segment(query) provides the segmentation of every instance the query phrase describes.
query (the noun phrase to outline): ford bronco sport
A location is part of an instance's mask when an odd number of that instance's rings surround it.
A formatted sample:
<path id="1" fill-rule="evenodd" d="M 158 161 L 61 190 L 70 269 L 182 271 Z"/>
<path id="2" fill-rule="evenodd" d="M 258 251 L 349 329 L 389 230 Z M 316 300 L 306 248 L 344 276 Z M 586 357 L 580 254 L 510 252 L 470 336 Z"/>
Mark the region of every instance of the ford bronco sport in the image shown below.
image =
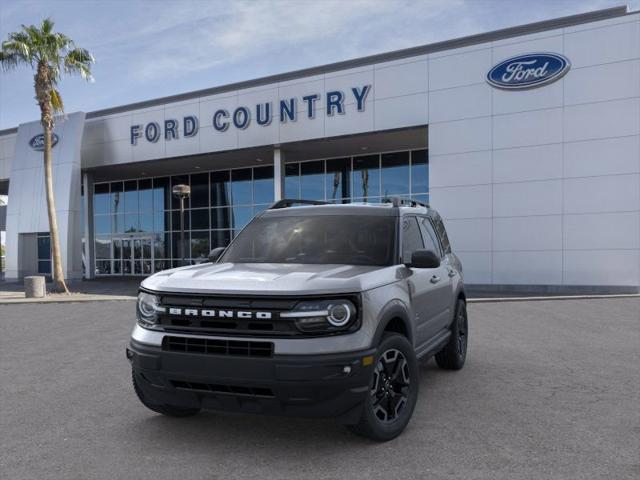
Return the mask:
<path id="1" fill-rule="evenodd" d="M 433 357 L 442 369 L 457 370 L 464 366 L 468 339 L 467 318 L 461 263 L 452 251 L 441 219 L 436 211 L 418 202 L 395 198 L 384 204 L 328 204 L 299 200 L 282 200 L 254 218 L 227 247 L 212 250 L 208 263 L 159 272 L 142 281 L 137 302 L 137 321 L 126 353 L 132 365 L 133 386 L 141 402 L 153 411 L 172 416 L 194 416 L 201 408 L 298 416 L 335 417 L 359 434 L 378 440 L 388 440 L 400 434 L 408 423 L 417 401 L 420 378 L 417 360 Z"/>

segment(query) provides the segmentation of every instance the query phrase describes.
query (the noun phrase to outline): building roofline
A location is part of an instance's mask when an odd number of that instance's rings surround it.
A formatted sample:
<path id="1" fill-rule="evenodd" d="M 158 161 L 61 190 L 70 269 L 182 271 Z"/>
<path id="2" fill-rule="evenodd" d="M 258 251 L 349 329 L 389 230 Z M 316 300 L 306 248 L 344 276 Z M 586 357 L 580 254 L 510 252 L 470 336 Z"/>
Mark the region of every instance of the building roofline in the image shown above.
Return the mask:
<path id="1" fill-rule="evenodd" d="M 219 86 L 117 106 L 90 112 L 85 115 L 88 119 L 176 102 L 253 87 L 302 78 L 314 75 L 406 58 L 458 48 L 555 29 L 599 21 L 633 14 L 638 12 L 629 12 L 626 5 L 614 7 L 511 27 L 506 28 L 394 51 L 388 52 L 297 70 Z M 0 130 L 0 136 L 17 132 L 17 127 Z"/>

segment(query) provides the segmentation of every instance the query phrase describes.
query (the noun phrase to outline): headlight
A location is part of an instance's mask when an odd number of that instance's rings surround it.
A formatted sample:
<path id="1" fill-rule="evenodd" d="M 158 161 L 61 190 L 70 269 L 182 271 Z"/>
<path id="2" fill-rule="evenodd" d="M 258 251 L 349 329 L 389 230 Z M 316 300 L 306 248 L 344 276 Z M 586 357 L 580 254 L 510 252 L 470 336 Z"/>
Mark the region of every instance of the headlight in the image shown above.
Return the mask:
<path id="1" fill-rule="evenodd" d="M 136 312 L 137 312 L 137 318 L 140 325 L 149 327 L 155 325 L 158 320 L 158 313 L 165 313 L 165 308 L 160 306 L 160 302 L 159 297 L 145 292 L 140 292 L 138 296 Z"/>
<path id="2" fill-rule="evenodd" d="M 351 328 L 356 324 L 357 318 L 357 313 L 355 305 L 351 300 L 343 299 L 326 299 L 328 300 L 309 301 L 299 302 L 292 311 L 280 313 L 281 318 L 289 318 L 294 319 L 296 327 L 301 331 L 305 333 L 329 333 L 347 330 Z"/>

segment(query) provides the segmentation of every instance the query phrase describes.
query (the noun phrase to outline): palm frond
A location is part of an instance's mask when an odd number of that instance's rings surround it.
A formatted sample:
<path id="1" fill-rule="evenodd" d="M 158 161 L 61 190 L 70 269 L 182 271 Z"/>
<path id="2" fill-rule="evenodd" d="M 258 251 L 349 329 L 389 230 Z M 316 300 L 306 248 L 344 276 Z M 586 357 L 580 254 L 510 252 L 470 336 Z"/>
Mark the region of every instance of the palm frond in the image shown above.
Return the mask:
<path id="1" fill-rule="evenodd" d="M 53 109 L 55 113 L 63 113 L 64 111 L 64 107 L 62 99 L 60 94 L 58 90 L 56 89 L 52 89 L 51 92 L 51 102 Z"/>
<path id="2" fill-rule="evenodd" d="M 75 48 L 67 53 L 64 59 L 64 67 L 66 72 L 71 73 L 77 73 L 90 82 L 93 78 L 91 74 L 91 64 L 95 63 L 95 60 L 88 50 L 81 48 Z"/>

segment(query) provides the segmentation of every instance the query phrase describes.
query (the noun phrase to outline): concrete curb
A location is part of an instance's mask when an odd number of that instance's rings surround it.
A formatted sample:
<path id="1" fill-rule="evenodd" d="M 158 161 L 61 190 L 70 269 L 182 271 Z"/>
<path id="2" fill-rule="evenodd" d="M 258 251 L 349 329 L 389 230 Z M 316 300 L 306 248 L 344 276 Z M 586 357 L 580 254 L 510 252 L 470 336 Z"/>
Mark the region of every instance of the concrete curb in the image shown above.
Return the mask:
<path id="1" fill-rule="evenodd" d="M 466 303 L 489 303 L 512 302 L 537 301 L 573 300 L 596 299 L 627 298 L 640 298 L 640 294 L 599 294 L 597 295 L 574 295 L 552 296 L 509 297 L 483 298 L 468 298 Z"/>
<path id="2" fill-rule="evenodd" d="M 137 297 L 133 296 L 113 295 L 84 295 L 80 296 L 71 294 L 70 296 L 60 296 L 56 295 L 55 297 L 48 296 L 43 298 L 8 298 L 4 299 L 0 298 L 0 305 L 19 304 L 34 304 L 71 303 L 95 302 L 112 301 L 135 301 Z"/>

